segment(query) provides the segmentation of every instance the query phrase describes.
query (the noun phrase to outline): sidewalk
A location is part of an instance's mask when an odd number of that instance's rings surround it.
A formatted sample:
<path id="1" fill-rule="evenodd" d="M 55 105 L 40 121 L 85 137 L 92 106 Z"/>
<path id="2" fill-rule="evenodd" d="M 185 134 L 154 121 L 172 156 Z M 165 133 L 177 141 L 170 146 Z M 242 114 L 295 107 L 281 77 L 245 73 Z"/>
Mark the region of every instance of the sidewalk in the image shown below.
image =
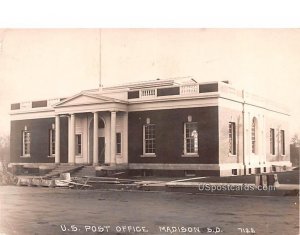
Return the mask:
<path id="1" fill-rule="evenodd" d="M 256 186 L 255 184 L 235 183 L 224 183 L 196 182 L 170 182 L 166 184 L 167 191 L 176 192 L 185 192 L 203 194 L 208 194 L 231 195 L 241 195 L 264 196 L 295 196 L 299 195 L 299 185 L 293 184 L 279 184 L 272 186 Z"/>
<path id="2" fill-rule="evenodd" d="M 279 182 L 277 181 L 274 185 L 266 186 L 255 186 L 255 175 L 243 176 L 219 177 L 198 177 L 174 180 L 169 179 L 157 178 L 157 181 L 153 178 L 149 181 L 145 180 L 140 182 L 139 190 L 154 191 L 182 192 L 189 193 L 204 194 L 237 195 L 269 196 L 295 196 L 299 195 L 299 171 L 292 171 L 288 172 L 281 172 L 278 174 Z"/>

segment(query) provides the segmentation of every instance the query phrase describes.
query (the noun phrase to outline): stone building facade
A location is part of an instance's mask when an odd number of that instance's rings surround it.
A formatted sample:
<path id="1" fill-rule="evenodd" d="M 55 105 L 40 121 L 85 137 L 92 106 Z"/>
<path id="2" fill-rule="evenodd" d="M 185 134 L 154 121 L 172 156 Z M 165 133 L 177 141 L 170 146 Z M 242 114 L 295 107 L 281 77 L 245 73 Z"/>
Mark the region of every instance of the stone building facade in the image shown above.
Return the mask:
<path id="1" fill-rule="evenodd" d="M 83 164 L 96 166 L 109 165 L 117 169 L 127 169 L 132 172 L 150 172 L 156 174 L 165 174 L 182 176 L 187 175 L 239 175 L 273 171 L 291 166 L 288 145 L 289 135 L 288 131 L 289 115 L 286 110 L 270 101 L 241 90 L 235 88 L 227 82 L 216 82 L 198 83 L 194 78 L 179 80 L 158 80 L 146 81 L 83 91 L 71 97 L 17 103 L 11 104 L 11 164 L 29 164 L 38 166 L 56 164 Z"/>

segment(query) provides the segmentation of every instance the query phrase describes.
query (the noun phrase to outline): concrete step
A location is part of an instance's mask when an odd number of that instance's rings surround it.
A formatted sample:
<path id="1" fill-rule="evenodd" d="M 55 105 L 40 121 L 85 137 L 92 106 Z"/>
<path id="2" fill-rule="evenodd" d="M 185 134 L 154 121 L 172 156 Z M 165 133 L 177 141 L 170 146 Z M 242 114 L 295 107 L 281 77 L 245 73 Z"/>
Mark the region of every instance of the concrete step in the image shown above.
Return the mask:
<path id="1" fill-rule="evenodd" d="M 96 174 L 95 167 L 93 166 L 84 166 L 84 167 L 77 171 L 72 173 L 71 176 L 74 177 L 92 176 L 95 176 Z"/>
<path id="2" fill-rule="evenodd" d="M 50 172 L 44 176 L 47 177 L 51 177 L 60 175 L 62 173 L 71 172 L 69 173 L 77 171 L 84 167 L 83 165 L 77 165 L 75 166 L 58 166 Z"/>

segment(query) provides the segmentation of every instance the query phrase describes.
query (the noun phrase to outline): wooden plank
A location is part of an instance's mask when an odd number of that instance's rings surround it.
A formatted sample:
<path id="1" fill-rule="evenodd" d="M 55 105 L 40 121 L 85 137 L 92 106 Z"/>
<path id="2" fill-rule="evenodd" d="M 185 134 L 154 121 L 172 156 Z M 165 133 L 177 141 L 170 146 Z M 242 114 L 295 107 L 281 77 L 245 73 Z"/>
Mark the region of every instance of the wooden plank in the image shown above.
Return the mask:
<path id="1" fill-rule="evenodd" d="M 111 177 L 105 177 L 89 176 L 83 176 L 82 178 L 96 179 L 108 181 L 110 180 L 114 181 L 127 182 L 141 182 L 141 180 L 128 179 L 124 179 Z"/>
<path id="2" fill-rule="evenodd" d="M 88 187 L 92 187 L 92 185 L 85 184 L 77 183 L 73 181 L 63 180 L 59 180 L 59 181 L 67 183 L 74 185 L 84 186 L 82 185 L 84 185 Z"/>

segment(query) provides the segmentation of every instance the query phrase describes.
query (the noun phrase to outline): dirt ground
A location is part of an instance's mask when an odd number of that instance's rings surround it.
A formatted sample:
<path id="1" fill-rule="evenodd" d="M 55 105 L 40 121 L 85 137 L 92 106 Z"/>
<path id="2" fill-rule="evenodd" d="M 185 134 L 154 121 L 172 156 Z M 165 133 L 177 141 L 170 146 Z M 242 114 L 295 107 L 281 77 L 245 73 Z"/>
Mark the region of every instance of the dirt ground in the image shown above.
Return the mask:
<path id="1" fill-rule="evenodd" d="M 289 234 L 294 235 L 299 234 L 299 213 L 298 197 L 285 197 L 221 196 L 180 193 L 132 191 L 77 190 L 8 186 L 0 186 L 0 234 L 19 234 L 23 235 L 32 234 L 47 234 L 51 235 L 60 234 L 114 234 L 196 234 L 200 231 L 208 233 L 212 232 L 217 233 L 221 230 L 223 234 L 250 234 L 251 230 L 257 234 Z"/>

